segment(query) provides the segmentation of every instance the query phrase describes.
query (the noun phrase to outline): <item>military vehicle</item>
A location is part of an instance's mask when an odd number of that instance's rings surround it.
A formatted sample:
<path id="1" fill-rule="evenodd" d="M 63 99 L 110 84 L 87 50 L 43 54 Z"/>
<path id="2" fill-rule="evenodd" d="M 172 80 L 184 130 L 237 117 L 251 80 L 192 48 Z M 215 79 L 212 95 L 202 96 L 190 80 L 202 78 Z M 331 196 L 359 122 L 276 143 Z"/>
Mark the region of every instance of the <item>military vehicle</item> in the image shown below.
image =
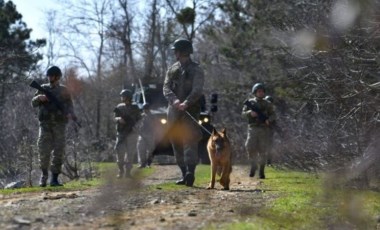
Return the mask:
<path id="1" fill-rule="evenodd" d="M 155 148 L 152 156 L 163 155 L 174 155 L 168 136 L 169 130 L 167 119 L 167 109 L 168 103 L 163 94 L 163 84 L 151 83 L 146 83 L 135 87 L 133 98 L 133 102 L 137 104 L 141 109 L 144 103 L 149 103 L 149 107 L 155 119 L 153 134 L 155 139 Z M 213 128 L 212 121 L 212 116 L 217 110 L 217 94 L 211 94 L 211 100 L 210 111 L 207 110 L 206 105 L 206 99 L 204 95 L 200 100 L 201 106 L 201 114 L 198 123 L 202 126 L 201 128 L 203 135 L 201 140 L 199 143 L 199 151 L 198 149 L 200 163 L 205 164 L 209 164 L 210 162 L 206 147 L 208 139 Z"/>

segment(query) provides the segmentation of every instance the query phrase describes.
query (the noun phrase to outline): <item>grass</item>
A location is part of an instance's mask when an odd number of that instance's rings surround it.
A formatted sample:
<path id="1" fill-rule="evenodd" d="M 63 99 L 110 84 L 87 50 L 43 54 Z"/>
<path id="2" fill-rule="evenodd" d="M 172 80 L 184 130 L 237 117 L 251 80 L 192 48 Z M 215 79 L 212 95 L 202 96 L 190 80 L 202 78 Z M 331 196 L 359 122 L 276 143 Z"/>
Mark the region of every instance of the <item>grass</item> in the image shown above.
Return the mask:
<path id="1" fill-rule="evenodd" d="M 19 194 L 26 193 L 51 192 L 64 192 L 71 191 L 84 190 L 97 187 L 101 185 L 106 181 L 107 175 L 114 177 L 116 176 L 117 168 L 115 163 L 95 163 L 93 166 L 95 170 L 100 176 L 87 180 L 84 179 L 74 180 L 64 183 L 64 186 L 60 187 L 51 187 L 49 186 L 42 188 L 37 185 L 33 187 L 29 187 L 13 189 L 0 189 L 0 194 L 4 195 Z M 134 178 L 141 179 L 153 173 L 154 169 L 151 168 L 142 170 L 137 170 L 135 165 L 132 172 L 134 174 Z"/>
<path id="2" fill-rule="evenodd" d="M 376 218 L 380 213 L 380 194 L 372 191 L 365 191 L 345 189 L 329 189 L 324 186 L 322 178 L 315 174 L 283 170 L 268 168 L 266 172 L 267 178 L 263 182 L 259 189 L 266 190 L 267 202 L 266 206 L 259 212 L 255 215 L 250 217 L 248 221 L 239 221 L 234 223 L 223 225 L 221 229 L 235 229 L 239 230 L 248 229 L 327 229 L 332 227 L 348 229 L 376 229 Z"/>

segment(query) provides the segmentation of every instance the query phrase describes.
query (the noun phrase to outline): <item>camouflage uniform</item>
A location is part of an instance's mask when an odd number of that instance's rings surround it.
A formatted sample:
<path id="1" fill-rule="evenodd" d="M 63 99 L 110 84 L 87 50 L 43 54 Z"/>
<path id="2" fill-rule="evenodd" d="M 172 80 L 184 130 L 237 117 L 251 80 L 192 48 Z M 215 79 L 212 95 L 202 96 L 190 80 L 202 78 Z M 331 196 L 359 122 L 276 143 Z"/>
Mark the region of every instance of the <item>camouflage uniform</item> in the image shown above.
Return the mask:
<path id="1" fill-rule="evenodd" d="M 204 75 L 203 71 L 198 64 L 190 60 L 182 66 L 180 62 L 177 62 L 171 66 L 167 72 L 164 83 L 163 90 L 164 95 L 169 102 L 168 111 L 168 122 L 171 128 L 171 142 L 178 166 L 179 166 L 184 176 L 189 169 L 194 172 L 196 165 L 198 162 L 198 142 L 202 137 L 202 133 L 199 126 L 183 111 L 180 111 L 173 107 L 173 103 L 177 100 L 184 102 L 188 105 L 187 111 L 197 120 L 198 120 L 200 113 L 200 106 L 199 99 L 201 98 L 204 84 Z"/>
<path id="2" fill-rule="evenodd" d="M 258 119 L 258 117 L 251 117 L 251 110 L 244 104 L 242 115 L 248 119 L 248 133 L 246 142 L 245 146 L 248 156 L 251 161 L 252 166 L 250 176 L 253 176 L 258 164 L 260 165 L 260 175 L 264 177 L 264 170 L 266 162 L 268 149 L 271 139 L 270 135 L 271 129 L 265 122 Z M 257 106 L 261 112 L 263 114 L 268 117 L 269 123 L 274 122 L 275 118 L 275 115 L 272 103 L 262 98 L 255 97 L 248 100 L 253 105 Z"/>
<path id="3" fill-rule="evenodd" d="M 116 123 L 117 136 L 115 147 L 117 164 L 119 168 L 119 177 L 122 177 L 124 172 L 126 176 L 130 176 L 130 171 L 132 168 L 133 160 L 136 155 L 136 151 L 137 133 L 134 127 L 136 123 L 140 118 L 140 111 L 137 105 L 131 104 L 121 103 L 116 106 L 114 110 L 114 114 L 115 118 L 119 117 L 123 118 L 126 124 L 122 124 L 119 122 Z M 123 170 L 125 166 L 125 171 Z"/>
<path id="4" fill-rule="evenodd" d="M 38 120 L 39 118 L 39 134 L 37 143 L 39 152 L 39 162 L 41 170 L 47 172 L 50 165 L 50 169 L 53 174 L 61 174 L 61 167 L 63 163 L 65 152 L 65 131 L 68 120 L 66 116 L 56 105 L 51 102 L 40 102 L 38 99 L 38 95 L 43 95 L 43 93 L 38 90 L 32 100 L 32 107 L 39 107 Z M 63 105 L 65 109 L 69 113 L 73 114 L 73 103 L 69 92 L 65 86 L 59 84 L 55 86 L 51 86 L 50 84 L 43 84 L 42 87 L 52 93 Z"/>
<path id="5" fill-rule="evenodd" d="M 150 112 L 144 112 L 141 117 L 141 122 L 139 126 L 139 134 L 137 144 L 138 156 L 138 160 L 140 164 L 141 167 L 149 166 L 151 162 L 153 157 L 153 153 L 155 145 L 154 134 L 154 122 L 152 114 Z"/>

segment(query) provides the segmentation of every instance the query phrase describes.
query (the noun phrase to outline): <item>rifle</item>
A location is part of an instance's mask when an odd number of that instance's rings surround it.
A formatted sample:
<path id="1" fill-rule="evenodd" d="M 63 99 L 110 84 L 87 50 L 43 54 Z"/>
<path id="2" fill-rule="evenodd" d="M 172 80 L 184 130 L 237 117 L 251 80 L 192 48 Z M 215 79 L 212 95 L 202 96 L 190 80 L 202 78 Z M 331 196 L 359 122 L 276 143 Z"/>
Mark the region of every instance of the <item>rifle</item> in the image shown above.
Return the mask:
<path id="1" fill-rule="evenodd" d="M 257 113 L 258 115 L 258 117 L 259 121 L 264 122 L 268 119 L 268 117 L 262 113 L 258 107 L 253 104 L 248 100 L 247 99 L 244 103 L 244 105 L 245 105 L 251 110 Z"/>
<path id="2" fill-rule="evenodd" d="M 72 119 L 78 127 L 82 127 L 81 126 L 75 115 L 71 112 L 67 111 L 61 101 L 57 100 L 59 99 L 49 91 L 43 88 L 39 83 L 34 80 L 30 83 L 30 87 L 34 88 L 45 94 L 45 95 L 48 99 L 51 102 L 66 116 L 69 114 L 71 114 Z"/>

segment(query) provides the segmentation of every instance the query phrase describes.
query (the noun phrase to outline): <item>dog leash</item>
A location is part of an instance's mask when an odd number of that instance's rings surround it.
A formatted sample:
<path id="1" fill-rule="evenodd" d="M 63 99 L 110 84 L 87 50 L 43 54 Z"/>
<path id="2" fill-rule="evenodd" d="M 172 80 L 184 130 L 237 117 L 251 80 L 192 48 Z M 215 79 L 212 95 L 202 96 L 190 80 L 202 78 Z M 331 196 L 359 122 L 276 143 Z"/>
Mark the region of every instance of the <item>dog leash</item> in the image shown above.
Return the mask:
<path id="1" fill-rule="evenodd" d="M 197 124 L 205 131 L 210 135 L 212 135 L 212 133 L 203 126 L 200 124 L 198 122 L 188 111 L 185 111 L 188 116 Z"/>

